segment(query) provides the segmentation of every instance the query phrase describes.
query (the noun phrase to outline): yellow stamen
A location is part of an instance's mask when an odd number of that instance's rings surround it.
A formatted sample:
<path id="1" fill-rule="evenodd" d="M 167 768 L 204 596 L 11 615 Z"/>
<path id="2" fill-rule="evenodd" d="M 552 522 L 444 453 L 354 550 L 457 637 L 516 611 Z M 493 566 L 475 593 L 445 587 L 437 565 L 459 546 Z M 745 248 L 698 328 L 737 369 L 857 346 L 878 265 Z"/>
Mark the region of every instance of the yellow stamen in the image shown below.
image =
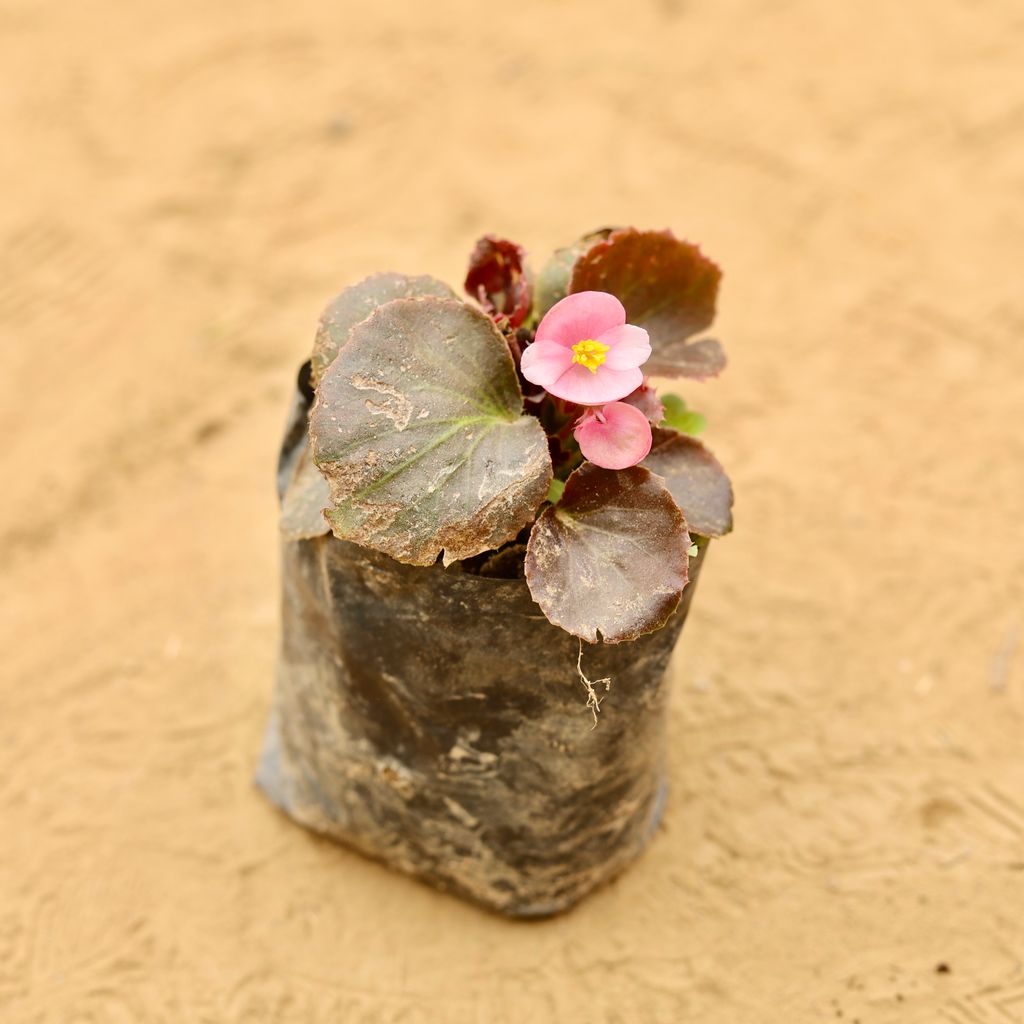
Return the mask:
<path id="1" fill-rule="evenodd" d="M 587 339 L 572 345 L 573 356 L 572 363 L 581 365 L 596 374 L 598 367 L 606 361 L 605 353 L 609 350 L 609 346 L 592 339 Z"/>

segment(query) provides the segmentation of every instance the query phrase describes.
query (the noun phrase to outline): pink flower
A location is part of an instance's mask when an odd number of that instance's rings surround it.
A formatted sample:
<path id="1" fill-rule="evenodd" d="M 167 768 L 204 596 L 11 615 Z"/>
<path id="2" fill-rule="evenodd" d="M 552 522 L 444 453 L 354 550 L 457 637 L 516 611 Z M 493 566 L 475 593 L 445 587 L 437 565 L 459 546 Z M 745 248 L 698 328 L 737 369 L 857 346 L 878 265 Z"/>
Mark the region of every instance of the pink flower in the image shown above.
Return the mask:
<path id="1" fill-rule="evenodd" d="M 626 323 L 625 309 L 614 295 L 597 291 L 585 291 L 569 295 L 554 305 L 542 319 L 537 329 L 535 341 L 522 354 L 521 369 L 524 377 L 556 397 L 581 405 L 598 406 L 624 398 L 643 384 L 643 375 L 639 367 L 652 355 L 647 331 Z"/>
<path id="2" fill-rule="evenodd" d="M 603 468 L 617 470 L 628 468 L 642 461 L 648 454 L 652 445 L 652 430 L 647 417 L 638 409 L 623 402 L 614 402 L 601 408 L 592 408 L 587 410 L 574 428 L 574 435 L 584 456 L 591 462 Z"/>

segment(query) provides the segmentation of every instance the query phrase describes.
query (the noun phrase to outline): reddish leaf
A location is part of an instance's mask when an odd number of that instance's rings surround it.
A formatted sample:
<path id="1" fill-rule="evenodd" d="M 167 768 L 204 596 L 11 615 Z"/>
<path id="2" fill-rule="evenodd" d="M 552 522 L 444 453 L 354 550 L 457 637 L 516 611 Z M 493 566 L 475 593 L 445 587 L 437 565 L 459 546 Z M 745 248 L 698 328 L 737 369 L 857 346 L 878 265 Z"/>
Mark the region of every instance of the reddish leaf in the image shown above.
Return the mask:
<path id="1" fill-rule="evenodd" d="M 335 534 L 410 564 L 430 565 L 442 554 L 445 564 L 499 547 L 529 523 L 548 492 L 552 474 L 546 436 L 536 417 L 523 415 L 523 401 L 506 341 L 486 315 L 460 301 L 427 297 L 395 300 L 382 306 L 356 327 L 320 382 L 309 425 L 315 461 L 329 482 L 333 506 L 326 515 Z"/>
<path id="2" fill-rule="evenodd" d="M 645 415 L 651 424 L 658 424 L 665 418 L 665 408 L 656 391 L 645 383 L 621 401 L 638 409 Z"/>
<path id="3" fill-rule="evenodd" d="M 618 643 L 661 628 L 676 609 L 688 578 L 688 551 L 690 544 L 685 518 L 661 480 L 642 466 L 614 472 L 586 463 L 569 477 L 561 501 L 543 512 L 531 532 L 526 559 L 527 580 L 533 597 L 551 622 L 588 642 Z"/>
<path id="4" fill-rule="evenodd" d="M 721 271 L 693 245 L 676 239 L 670 231 L 643 231 L 629 229 L 613 232 L 608 238 L 593 245 L 575 261 L 569 292 L 594 290 L 610 292 L 620 299 L 626 310 L 628 322 L 647 329 L 654 353 L 644 367 L 645 374 L 657 376 L 704 378 L 718 374 L 725 366 L 724 352 L 713 338 L 690 342 L 689 337 L 707 328 L 713 320 Z"/>
<path id="5" fill-rule="evenodd" d="M 665 429 L 655 429 L 652 450 L 641 465 L 663 478 L 675 501 L 684 512 L 690 530 L 695 534 L 707 537 L 719 537 L 732 530 L 732 514 L 733 494 L 731 484 L 725 470 L 711 452 L 697 439 Z"/>
<path id="6" fill-rule="evenodd" d="M 471 256 L 469 269 L 464 286 L 467 293 L 478 302 L 493 318 L 505 317 L 513 330 L 523 324 L 529 314 L 532 301 L 532 285 L 526 270 L 524 249 L 510 241 L 487 235 L 478 241 Z"/>
<path id="7" fill-rule="evenodd" d="M 455 293 L 443 282 L 427 275 L 411 276 L 395 273 L 378 273 L 343 290 L 326 308 L 321 316 L 312 354 L 312 380 L 315 386 L 347 340 L 352 327 L 364 320 L 379 306 L 394 299 L 421 296 L 434 296 L 444 298 L 456 298 Z"/>

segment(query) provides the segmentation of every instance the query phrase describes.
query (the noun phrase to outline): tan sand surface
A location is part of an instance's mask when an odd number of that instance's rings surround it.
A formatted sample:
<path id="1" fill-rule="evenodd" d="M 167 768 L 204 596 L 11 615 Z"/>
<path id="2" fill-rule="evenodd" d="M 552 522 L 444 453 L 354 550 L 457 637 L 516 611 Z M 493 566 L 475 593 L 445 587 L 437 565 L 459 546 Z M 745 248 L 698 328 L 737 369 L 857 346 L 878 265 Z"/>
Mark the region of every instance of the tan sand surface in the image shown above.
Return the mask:
<path id="1" fill-rule="evenodd" d="M 572 1024 L 809 1023 L 1006 1024 L 1024 1020 L 1024 96 L 1024 10 L 1018 0 L 716 0 L 472 3 L 0 0 L 0 579 L 0 1020 L 5 1024 Z M 726 268 L 718 330 L 733 360 L 722 380 L 687 389 L 739 491 L 736 534 L 714 546 L 674 667 L 672 792 L 665 827 L 629 873 L 563 919 L 512 924 L 447 898 L 288 824 L 250 784 L 270 694 L 277 627 L 277 556 L 271 467 L 295 367 L 306 356 L 320 306 L 342 285 L 381 267 L 460 279 L 465 253 L 484 230 L 511 235 L 538 254 L 604 222 L 675 227 Z"/>

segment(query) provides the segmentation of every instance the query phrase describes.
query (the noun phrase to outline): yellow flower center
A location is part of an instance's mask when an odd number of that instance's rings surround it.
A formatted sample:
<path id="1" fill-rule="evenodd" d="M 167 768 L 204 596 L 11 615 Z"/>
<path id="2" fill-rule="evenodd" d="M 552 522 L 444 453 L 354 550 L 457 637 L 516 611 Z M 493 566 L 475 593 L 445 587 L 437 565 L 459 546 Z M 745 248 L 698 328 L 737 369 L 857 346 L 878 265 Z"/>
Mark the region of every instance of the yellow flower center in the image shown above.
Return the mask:
<path id="1" fill-rule="evenodd" d="M 606 361 L 605 353 L 609 350 L 609 346 L 592 339 L 580 341 L 572 346 L 573 356 L 572 363 L 581 365 L 596 374 L 598 367 Z"/>

